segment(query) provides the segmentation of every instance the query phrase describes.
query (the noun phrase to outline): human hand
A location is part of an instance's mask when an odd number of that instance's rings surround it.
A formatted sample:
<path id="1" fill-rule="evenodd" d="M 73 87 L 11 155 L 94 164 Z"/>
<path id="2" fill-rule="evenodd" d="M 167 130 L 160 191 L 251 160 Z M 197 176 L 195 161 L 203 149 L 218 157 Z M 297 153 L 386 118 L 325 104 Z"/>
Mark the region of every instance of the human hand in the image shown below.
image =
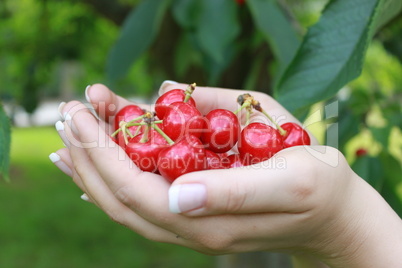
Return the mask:
<path id="1" fill-rule="evenodd" d="M 77 185 L 87 194 L 89 198 L 114 220 L 128 227 L 149 239 L 182 245 L 209 254 L 219 254 L 263 250 L 278 250 L 294 253 L 300 252 L 312 255 L 335 267 L 367 267 L 360 256 L 375 249 L 360 242 L 363 238 L 370 244 L 386 239 L 396 245 L 402 237 L 388 230 L 400 230 L 400 220 L 374 190 L 352 172 L 342 155 L 335 149 L 323 146 L 297 147 L 283 150 L 267 161 L 254 166 L 225 170 L 209 170 L 187 174 L 179 178 L 171 185 L 162 177 L 154 174 L 140 171 L 108 137 L 113 116 L 119 109 L 128 104 L 126 100 L 118 97 L 101 85 L 94 85 L 87 92 L 90 100 L 101 120 L 96 120 L 84 106 L 77 102 L 70 102 L 62 107 L 62 114 L 67 113 L 64 129 L 59 132 L 69 147 L 56 152 L 62 158 L 55 163 L 64 164 Z M 242 92 L 210 88 L 197 88 L 193 95 L 197 102 L 197 107 L 204 113 L 215 108 L 236 109 L 236 103 L 227 100 L 234 99 Z M 289 121 L 297 121 L 294 117 L 270 97 L 260 93 L 253 93 L 272 116 Z M 380 229 L 375 217 L 380 217 L 390 223 L 391 229 L 381 231 L 382 237 L 368 235 L 375 229 Z M 185 85 L 165 85 L 161 92 Z M 381 254 L 385 250 L 375 247 L 376 254 Z M 362 266 L 345 265 L 353 262 Z M 258 112 L 252 120 L 259 120 Z"/>

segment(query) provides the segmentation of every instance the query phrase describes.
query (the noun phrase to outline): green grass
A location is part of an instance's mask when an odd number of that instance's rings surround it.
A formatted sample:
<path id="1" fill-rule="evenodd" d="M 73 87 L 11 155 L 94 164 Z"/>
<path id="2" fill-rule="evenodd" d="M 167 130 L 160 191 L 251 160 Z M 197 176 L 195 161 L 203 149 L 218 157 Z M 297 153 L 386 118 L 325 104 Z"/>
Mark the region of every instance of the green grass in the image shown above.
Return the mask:
<path id="1" fill-rule="evenodd" d="M 0 267 L 15 268 L 65 268 L 141 267 L 165 268 L 174 267 L 214 267 L 215 258 L 198 253 L 191 250 L 173 245 L 158 243 L 146 240 L 128 229 L 113 222 L 101 211 L 93 205 L 80 200 L 81 191 L 72 183 L 70 178 L 62 174 L 48 159 L 49 154 L 63 146 L 54 128 L 29 128 L 25 129 L 14 129 L 12 134 L 11 171 L 11 184 L 0 180 Z"/>

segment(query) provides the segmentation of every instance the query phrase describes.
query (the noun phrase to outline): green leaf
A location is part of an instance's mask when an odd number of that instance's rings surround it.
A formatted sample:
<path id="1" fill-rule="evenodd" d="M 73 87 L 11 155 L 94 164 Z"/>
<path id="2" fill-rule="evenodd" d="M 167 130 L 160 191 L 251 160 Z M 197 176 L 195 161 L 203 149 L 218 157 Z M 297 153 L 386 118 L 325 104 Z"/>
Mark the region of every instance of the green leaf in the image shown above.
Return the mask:
<path id="1" fill-rule="evenodd" d="M 177 22 L 182 28 L 189 29 L 194 29 L 197 23 L 200 9 L 202 4 L 201 0 L 176 0 L 174 3 L 172 11 L 174 17 Z"/>
<path id="2" fill-rule="evenodd" d="M 225 59 L 225 53 L 228 48 L 233 45 L 233 43 L 240 31 L 239 20 L 237 17 L 237 9 L 235 1 L 221 0 L 203 0 L 200 12 L 196 35 L 200 46 L 203 51 L 218 64 L 223 64 Z"/>
<path id="3" fill-rule="evenodd" d="M 121 31 L 120 36 L 116 43 L 112 48 L 109 55 L 106 70 L 109 81 L 114 82 L 125 75 L 126 75 L 131 66 L 140 56 L 150 46 L 158 32 L 165 12 L 170 3 L 168 0 L 144 0 L 130 13 L 125 21 Z"/>
<path id="4" fill-rule="evenodd" d="M 352 168 L 359 176 L 365 180 L 374 188 L 378 191 L 381 191 L 382 188 L 384 183 L 384 178 L 383 171 L 381 163 L 378 158 L 373 157 L 369 156 L 365 155 L 367 156 L 358 157 L 354 163 L 353 162 Z"/>
<path id="5" fill-rule="evenodd" d="M 6 114 L 5 113 L 1 104 L 0 105 L 0 173 L 6 181 L 9 181 L 9 168 L 10 158 L 9 160 L 10 150 L 11 136 L 10 131 L 11 133 L 10 121 Z"/>
<path id="6" fill-rule="evenodd" d="M 320 101 L 325 100 L 333 96 L 347 83 L 360 75 L 366 49 L 375 31 L 402 9 L 401 0 L 332 0 L 325 8 L 319 21 L 309 29 L 295 57 L 284 73 L 275 89 L 275 94 L 278 100 L 288 109 L 292 112 Z"/>
<path id="7" fill-rule="evenodd" d="M 300 39 L 296 31 L 277 4 L 276 0 L 247 0 L 246 2 L 251 12 L 253 19 L 258 30 L 262 32 L 265 38 L 269 44 L 278 62 L 279 66 L 278 74 L 281 74 L 284 69 L 292 60 L 300 44 Z"/>
<path id="8" fill-rule="evenodd" d="M 384 176 L 385 174 L 385 179 L 383 187 L 381 194 L 384 198 L 398 214 L 402 218 L 402 180 L 401 176 L 402 172 L 402 168 L 399 161 L 393 157 L 389 154 L 384 152 L 380 155 L 380 159 L 383 166 Z"/>

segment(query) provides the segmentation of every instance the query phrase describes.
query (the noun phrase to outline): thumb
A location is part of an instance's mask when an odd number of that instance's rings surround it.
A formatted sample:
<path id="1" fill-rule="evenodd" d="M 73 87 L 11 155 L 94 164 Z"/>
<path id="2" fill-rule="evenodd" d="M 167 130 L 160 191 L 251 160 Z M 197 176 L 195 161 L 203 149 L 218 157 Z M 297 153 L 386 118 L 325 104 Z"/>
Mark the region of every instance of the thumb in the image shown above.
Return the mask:
<path id="1" fill-rule="evenodd" d="M 302 148 L 293 147 L 282 151 L 270 159 L 257 165 L 221 170 L 210 170 L 186 174 L 177 179 L 171 186 L 169 192 L 169 205 L 171 212 L 185 214 L 191 216 L 200 216 L 222 214 L 230 214 L 272 212 L 284 212 L 295 213 L 305 211 L 309 209 L 308 200 L 313 193 L 316 186 L 312 164 L 306 165 L 308 153 Z"/>

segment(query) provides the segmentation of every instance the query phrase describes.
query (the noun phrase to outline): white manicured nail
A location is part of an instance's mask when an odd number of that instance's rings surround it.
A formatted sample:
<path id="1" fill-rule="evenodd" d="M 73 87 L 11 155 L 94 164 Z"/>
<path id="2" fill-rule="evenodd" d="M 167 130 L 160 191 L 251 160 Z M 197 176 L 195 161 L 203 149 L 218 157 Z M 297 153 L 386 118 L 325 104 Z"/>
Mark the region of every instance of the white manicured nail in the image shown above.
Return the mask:
<path id="1" fill-rule="evenodd" d="M 182 184 L 180 185 L 175 185 L 170 187 L 169 192 L 169 210 L 173 213 L 177 213 L 188 212 L 192 210 L 198 209 L 203 207 L 206 201 L 207 193 L 205 185 L 201 184 Z"/>
<path id="2" fill-rule="evenodd" d="M 83 193 L 85 194 L 82 194 L 80 198 L 85 201 L 87 202 L 91 202 L 90 198 L 86 195 L 88 194 Z"/>
<path id="3" fill-rule="evenodd" d="M 70 148 L 70 143 L 65 133 L 64 129 L 65 129 L 64 125 L 61 121 L 57 121 L 55 125 L 55 127 L 58 133 L 64 144 L 67 148 Z"/>
<path id="4" fill-rule="evenodd" d="M 63 107 L 65 106 L 66 102 L 62 102 L 59 104 L 58 111 L 58 112 L 62 120 L 63 119 L 64 121 L 64 116 L 62 112 Z"/>
<path id="5" fill-rule="evenodd" d="M 159 89 L 159 95 L 161 95 L 166 92 L 167 87 L 171 85 L 178 84 L 178 82 L 170 80 L 165 80 L 161 85 Z"/>
<path id="6" fill-rule="evenodd" d="M 87 101 L 87 102 L 91 102 L 88 94 L 89 89 L 91 86 L 92 85 L 88 85 L 85 90 L 85 97 Z"/>
<path id="7" fill-rule="evenodd" d="M 72 177 L 72 172 L 70 168 L 62 161 L 60 155 L 59 155 L 56 153 L 51 153 L 49 156 L 49 158 L 62 172 L 71 177 Z"/>

